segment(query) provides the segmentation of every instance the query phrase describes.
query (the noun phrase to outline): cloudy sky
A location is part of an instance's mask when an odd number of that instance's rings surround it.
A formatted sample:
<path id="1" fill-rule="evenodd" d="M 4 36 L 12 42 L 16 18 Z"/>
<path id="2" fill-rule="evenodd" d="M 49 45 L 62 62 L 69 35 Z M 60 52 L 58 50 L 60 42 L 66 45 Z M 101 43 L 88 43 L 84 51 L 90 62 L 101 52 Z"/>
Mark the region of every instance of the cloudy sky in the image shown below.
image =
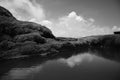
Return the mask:
<path id="1" fill-rule="evenodd" d="M 38 23 L 46 26 L 52 30 L 53 34 L 57 36 L 72 37 L 80 37 L 94 35 L 110 34 L 114 31 L 116 30 L 120 30 L 120 15 L 119 17 L 120 11 L 120 0 L 0 0 L 0 5 L 10 10 L 17 19 L 26 21 L 30 21 Z"/>

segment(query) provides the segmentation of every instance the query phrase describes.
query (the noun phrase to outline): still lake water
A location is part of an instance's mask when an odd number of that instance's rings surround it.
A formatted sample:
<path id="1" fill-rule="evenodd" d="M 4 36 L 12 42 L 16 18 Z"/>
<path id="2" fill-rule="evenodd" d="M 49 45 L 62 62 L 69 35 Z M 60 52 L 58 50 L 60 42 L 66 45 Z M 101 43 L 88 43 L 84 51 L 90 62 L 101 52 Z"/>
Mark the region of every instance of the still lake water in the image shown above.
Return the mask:
<path id="1" fill-rule="evenodd" d="M 24 60 L 14 60 L 4 61 L 0 62 L 0 80 L 120 80 L 120 62 L 112 60 L 97 56 L 93 54 L 91 54 L 87 52 L 88 53 L 82 53 L 74 55 L 68 58 L 64 58 L 50 59 L 46 58 L 42 59 L 38 58 L 31 58 Z"/>

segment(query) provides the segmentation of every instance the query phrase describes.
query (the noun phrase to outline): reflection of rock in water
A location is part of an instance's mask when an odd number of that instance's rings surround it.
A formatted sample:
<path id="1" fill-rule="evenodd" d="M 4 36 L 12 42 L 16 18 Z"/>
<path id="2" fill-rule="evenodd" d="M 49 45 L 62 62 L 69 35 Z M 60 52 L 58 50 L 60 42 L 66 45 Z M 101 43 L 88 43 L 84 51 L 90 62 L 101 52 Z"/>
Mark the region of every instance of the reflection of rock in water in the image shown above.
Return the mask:
<path id="1" fill-rule="evenodd" d="M 0 74 L 1 80 L 34 80 L 34 78 L 38 80 L 37 77 L 32 78 L 32 76 L 36 76 L 37 75 L 42 76 L 40 75 L 45 75 L 45 77 L 49 76 L 44 74 L 45 70 L 46 63 L 47 65 L 47 69 L 49 72 L 47 73 L 51 74 L 56 74 L 58 73 L 54 73 L 54 69 L 54 68 L 51 70 L 48 69 L 52 69 L 48 67 L 50 62 L 50 66 L 52 62 L 52 66 L 57 67 L 57 69 L 67 69 L 65 68 L 58 67 L 61 65 L 60 62 L 58 66 L 56 65 L 56 62 L 57 61 L 61 60 L 63 65 L 66 65 L 67 63 L 67 67 L 69 71 L 68 65 L 72 70 L 72 68 L 75 69 L 78 65 L 81 70 L 83 68 L 83 72 L 82 71 L 77 69 L 77 72 L 80 71 L 82 73 L 84 73 L 85 72 L 83 67 L 86 67 L 88 69 L 93 69 L 89 71 L 90 75 L 92 71 L 94 72 L 94 70 L 98 70 L 98 72 L 100 71 L 99 68 L 104 70 L 103 68 L 107 69 L 105 68 L 112 66 L 110 65 L 114 66 L 114 64 L 118 67 L 120 66 L 116 65 L 118 64 L 109 60 L 107 60 L 103 58 L 98 57 L 94 55 L 92 55 L 88 53 L 87 54 L 83 52 L 84 53 L 77 54 L 79 53 L 74 53 L 74 56 L 72 56 L 72 54 L 68 56 L 66 56 L 64 57 L 59 55 L 59 56 L 48 58 L 50 57 L 39 58 L 41 57 L 31 57 L 23 59 L 10 60 L 8 61 L 1 62 L 0 70 Z M 99 54 L 101 54 L 101 52 L 98 52 L 96 51 L 99 51 L 94 49 L 94 50 L 90 52 L 97 52 Z M 108 69 L 108 73 L 110 69 L 114 69 L 114 67 L 112 67 Z M 69 77 L 69 74 L 65 74 L 63 75 L 68 75 Z M 73 71 L 72 75 L 73 73 L 77 73 Z M 81 74 L 84 76 L 86 74 Z M 103 74 L 103 75 L 107 75 L 105 74 L 107 73 Z M 41 78 L 39 76 L 39 79 L 41 79 Z M 53 72 L 51 73 L 52 70 L 53 70 Z M 54 61 L 55 63 L 55 65 L 54 63 L 53 65 Z M 97 75 L 101 75 L 99 74 L 97 74 Z M 46 79 L 43 79 L 41 80 L 44 80 Z M 88 64 L 86 65 L 83 64 Z M 79 66 L 82 65 L 81 67 Z M 93 68 L 96 67 L 95 69 Z M 66 54 L 65 52 L 64 54 Z M 96 66 L 97 64 L 97 68 Z M 96 75 L 96 71 L 95 73 Z M 73 78 L 72 80 L 74 80 Z"/>
<path id="2" fill-rule="evenodd" d="M 13 68 L 26 68 L 34 66 L 40 65 L 49 60 L 53 60 L 61 58 L 66 58 L 64 59 L 71 57 L 73 55 L 79 54 L 77 52 L 71 51 L 67 52 L 66 50 L 66 52 L 64 51 L 60 53 L 55 54 L 57 55 L 52 54 L 54 55 L 43 56 L 45 57 L 41 56 L 43 57 L 37 56 L 33 56 L 25 58 L 21 58 L 8 60 L 1 60 L 0 63 L 1 66 L 0 67 L 1 71 L 0 69 L 0 76 L 4 75 L 6 73 Z M 82 49 L 81 52 L 81 54 L 87 51 L 86 49 Z"/>
<path id="3" fill-rule="evenodd" d="M 52 60 L 62 58 L 66 59 L 72 56 L 73 55 L 81 54 L 86 53 L 94 54 L 99 56 L 102 57 L 106 58 L 107 59 L 118 61 L 120 61 L 120 53 L 119 55 L 120 51 L 120 50 L 109 49 L 95 48 L 93 49 L 83 49 L 77 52 L 76 50 L 76 52 L 72 51 L 68 52 L 59 53 L 55 55 L 51 55 L 43 57 L 34 56 L 26 58 L 13 60 L 6 60 L 0 61 L 1 66 L 0 67 L 1 71 L 0 72 L 0 76 L 5 75 L 3 74 L 7 72 L 12 68 L 25 68 L 34 66 L 42 64 L 47 61 L 50 60 Z"/>

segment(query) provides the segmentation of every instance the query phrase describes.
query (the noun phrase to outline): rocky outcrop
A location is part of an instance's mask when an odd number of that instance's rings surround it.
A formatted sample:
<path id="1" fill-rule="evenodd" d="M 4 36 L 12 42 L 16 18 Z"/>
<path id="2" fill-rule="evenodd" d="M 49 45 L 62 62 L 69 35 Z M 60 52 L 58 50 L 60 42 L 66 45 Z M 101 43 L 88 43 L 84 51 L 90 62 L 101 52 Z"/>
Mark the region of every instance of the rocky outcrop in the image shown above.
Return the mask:
<path id="1" fill-rule="evenodd" d="M 16 36 L 24 34 L 35 33 L 37 33 L 41 36 L 47 38 L 55 38 L 51 31 L 47 28 L 46 27 L 36 23 L 30 22 L 20 21 L 14 18 L 13 16 L 9 11 L 2 7 L 0 7 L 0 34 L 1 36 L 6 35 L 7 35 L 13 38 Z"/>
<path id="2" fill-rule="evenodd" d="M 22 53 L 20 52 L 25 52 L 20 48 L 22 47 L 24 48 L 25 46 L 26 51 L 27 49 L 29 53 L 30 52 L 32 51 L 31 47 L 35 47 L 34 46 L 39 44 L 40 45 L 44 44 L 45 42 L 46 44 L 47 39 L 55 39 L 55 37 L 52 33 L 51 30 L 50 30 L 44 26 L 41 25 L 36 23 L 24 21 L 20 21 L 15 18 L 8 10 L 2 7 L 0 7 L 0 56 L 3 57 L 1 56 L 6 55 L 10 54 L 9 55 L 13 54 L 17 55 Z"/>
<path id="3" fill-rule="evenodd" d="M 50 57 L 66 56 L 67 57 L 72 54 L 82 52 L 87 51 L 94 48 L 98 48 L 103 49 L 107 48 L 114 49 L 120 49 L 120 36 L 118 35 L 108 35 L 96 36 L 92 36 L 80 38 L 72 38 L 56 37 L 52 34 L 51 30 L 50 30 L 46 27 L 36 23 L 24 21 L 20 21 L 15 18 L 9 11 L 2 7 L 0 7 L 0 60 L 3 59 L 7 59 L 16 58 L 33 56 Z"/>
<path id="4" fill-rule="evenodd" d="M 9 17 L 13 18 L 13 16 L 9 11 L 4 8 L 0 6 L 0 16 Z"/>

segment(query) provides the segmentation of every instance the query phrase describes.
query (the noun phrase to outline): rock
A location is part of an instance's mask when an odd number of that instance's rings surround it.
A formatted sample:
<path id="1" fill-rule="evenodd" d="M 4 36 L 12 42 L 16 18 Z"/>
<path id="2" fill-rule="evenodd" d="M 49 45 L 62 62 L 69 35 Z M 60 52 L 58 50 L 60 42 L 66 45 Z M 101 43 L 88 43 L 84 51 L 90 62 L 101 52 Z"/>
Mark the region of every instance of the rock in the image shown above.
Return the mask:
<path id="1" fill-rule="evenodd" d="M 12 17 L 13 19 L 13 15 L 6 9 L 0 6 L 0 16 L 8 17 Z"/>
<path id="2" fill-rule="evenodd" d="M 15 41 L 18 42 L 33 41 L 37 43 L 45 43 L 46 41 L 44 37 L 43 37 L 38 33 L 29 33 L 27 34 L 19 35 L 14 38 Z"/>
<path id="3" fill-rule="evenodd" d="M 87 51 L 94 48 L 95 49 L 101 48 L 106 49 L 114 49 L 117 51 L 116 49 L 120 50 L 120 35 L 108 35 L 96 36 L 92 36 L 80 38 L 70 38 L 60 37 L 56 37 L 53 35 L 51 30 L 50 30 L 46 27 L 36 23 L 24 21 L 20 21 L 15 18 L 9 11 L 2 7 L 0 7 L 0 60 L 3 59 L 20 58 L 20 56 L 25 56 L 29 57 L 29 56 L 54 57 L 65 56 L 67 57 L 79 52 L 84 52 L 84 50 L 88 50 Z"/>
<path id="4" fill-rule="evenodd" d="M 38 53 L 38 48 L 40 48 L 40 45 L 47 43 L 48 40 L 51 39 L 55 39 L 55 36 L 53 35 L 51 30 L 50 30 L 46 27 L 36 23 L 24 21 L 20 21 L 15 18 L 8 10 L 0 6 L 0 58 L 3 57 L 13 56 L 18 55 L 22 55 L 23 53 L 26 54 L 33 54 Z M 37 49 L 33 46 L 35 46 L 38 45 Z"/>
<path id="5" fill-rule="evenodd" d="M 30 33 L 37 32 L 41 35 L 40 36 L 47 38 L 55 38 L 51 31 L 52 30 L 50 30 L 47 28 L 39 24 L 31 22 L 24 21 L 20 21 L 14 18 L 13 16 L 9 11 L 2 7 L 0 7 L 0 36 L 7 35 L 11 36 L 9 37 L 14 37 L 22 34 L 26 34 Z"/>

